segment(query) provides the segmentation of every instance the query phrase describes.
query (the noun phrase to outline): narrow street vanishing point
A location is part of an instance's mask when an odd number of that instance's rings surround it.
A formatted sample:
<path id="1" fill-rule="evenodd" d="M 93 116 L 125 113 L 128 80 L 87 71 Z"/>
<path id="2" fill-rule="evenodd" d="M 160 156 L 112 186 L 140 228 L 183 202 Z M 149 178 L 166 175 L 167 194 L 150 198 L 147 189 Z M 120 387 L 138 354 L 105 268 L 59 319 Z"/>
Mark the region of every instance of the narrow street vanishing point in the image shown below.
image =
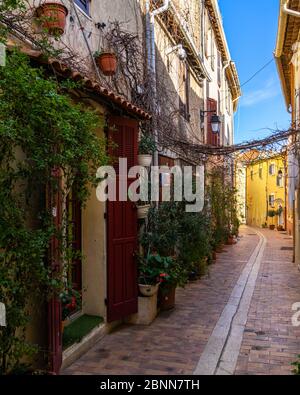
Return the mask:
<path id="1" fill-rule="evenodd" d="M 126 325 L 120 327 L 95 345 L 90 351 L 63 372 L 65 374 L 136 375 L 202 375 L 206 374 L 245 375 L 284 375 L 291 374 L 291 363 L 297 359 L 297 351 L 300 346 L 300 329 L 292 326 L 292 306 L 295 300 L 300 300 L 300 274 L 292 261 L 292 238 L 283 233 L 274 236 L 274 232 L 243 226 L 238 244 L 226 247 L 210 270 L 206 277 L 178 291 L 178 303 L 174 311 L 162 313 L 149 328 Z"/>

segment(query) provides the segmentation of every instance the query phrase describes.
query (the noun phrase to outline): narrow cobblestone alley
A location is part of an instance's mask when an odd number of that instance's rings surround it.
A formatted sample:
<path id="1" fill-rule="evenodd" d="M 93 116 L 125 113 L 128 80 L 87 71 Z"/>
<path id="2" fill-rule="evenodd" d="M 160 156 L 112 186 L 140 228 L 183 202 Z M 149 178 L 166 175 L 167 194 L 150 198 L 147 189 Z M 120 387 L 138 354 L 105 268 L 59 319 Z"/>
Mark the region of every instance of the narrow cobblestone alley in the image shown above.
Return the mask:
<path id="1" fill-rule="evenodd" d="M 143 327 L 124 325 L 105 337 L 80 359 L 63 372 L 63 374 L 98 374 L 102 375 L 121 374 L 143 374 L 150 375 L 169 374 L 173 375 L 194 374 L 291 374 L 291 364 L 300 352 L 300 328 L 292 327 L 292 305 L 300 300 L 300 274 L 292 260 L 292 239 L 283 233 L 242 227 L 239 244 L 232 246 L 227 246 L 222 254 L 218 255 L 217 262 L 210 267 L 209 275 L 201 280 L 177 291 L 177 302 L 175 311 L 160 314 L 154 323 L 149 327 Z"/>

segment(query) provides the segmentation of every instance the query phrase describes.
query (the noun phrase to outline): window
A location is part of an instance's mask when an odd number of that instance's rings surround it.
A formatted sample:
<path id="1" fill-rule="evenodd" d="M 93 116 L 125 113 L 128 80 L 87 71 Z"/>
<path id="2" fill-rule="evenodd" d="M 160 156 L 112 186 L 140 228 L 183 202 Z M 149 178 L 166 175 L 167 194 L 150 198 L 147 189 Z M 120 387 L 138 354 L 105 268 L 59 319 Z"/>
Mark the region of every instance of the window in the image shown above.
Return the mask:
<path id="1" fill-rule="evenodd" d="M 214 34 L 213 29 L 211 29 L 211 67 L 214 72 L 215 69 L 215 51 Z"/>
<path id="2" fill-rule="evenodd" d="M 254 173 L 252 169 L 250 175 L 252 182 L 254 178 Z"/>
<path id="3" fill-rule="evenodd" d="M 89 15 L 90 7 L 90 0 L 75 0 L 75 4 L 87 14 Z"/>
<path id="4" fill-rule="evenodd" d="M 269 174 L 273 176 L 275 175 L 275 164 L 271 164 L 269 167 Z"/>
<path id="5" fill-rule="evenodd" d="M 218 63 L 218 85 L 221 86 L 221 82 L 222 82 L 221 78 L 222 64 L 222 59 L 220 51 L 218 51 L 217 61 Z"/>
<path id="6" fill-rule="evenodd" d="M 269 195 L 269 206 L 273 208 L 275 207 L 275 195 L 273 194 L 271 195 Z"/>
<path id="7" fill-rule="evenodd" d="M 263 179 L 263 168 L 261 165 L 259 168 L 259 178 L 262 179 Z"/>
<path id="8" fill-rule="evenodd" d="M 283 184 L 284 180 L 283 178 L 283 174 L 282 170 L 279 170 L 277 177 L 277 185 L 278 187 L 282 187 L 284 186 Z"/>
<path id="9" fill-rule="evenodd" d="M 190 74 L 189 67 L 187 63 L 185 63 L 183 67 L 182 73 L 183 77 L 182 85 L 182 92 L 179 103 L 180 114 L 189 122 L 190 120 L 190 100 L 189 96 L 190 86 Z"/>

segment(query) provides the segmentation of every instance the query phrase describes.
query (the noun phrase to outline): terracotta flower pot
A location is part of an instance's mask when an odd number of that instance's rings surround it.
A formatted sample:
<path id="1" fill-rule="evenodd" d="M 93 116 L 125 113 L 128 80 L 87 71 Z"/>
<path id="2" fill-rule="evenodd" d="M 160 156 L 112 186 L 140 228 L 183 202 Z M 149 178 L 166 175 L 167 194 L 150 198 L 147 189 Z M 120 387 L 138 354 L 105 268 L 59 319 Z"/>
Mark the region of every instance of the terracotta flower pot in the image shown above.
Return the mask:
<path id="1" fill-rule="evenodd" d="M 227 240 L 227 243 L 225 244 L 230 245 L 234 245 L 235 244 L 234 239 L 234 237 L 230 236 L 229 236 Z"/>
<path id="2" fill-rule="evenodd" d="M 219 245 L 216 249 L 216 253 L 222 253 L 223 251 L 223 245 Z"/>
<path id="3" fill-rule="evenodd" d="M 103 52 L 96 58 L 96 62 L 98 66 L 102 72 L 105 76 L 112 76 L 116 73 L 117 67 L 117 59 L 115 54 L 113 53 L 107 52 Z"/>
<path id="4" fill-rule="evenodd" d="M 37 17 L 42 18 L 41 23 L 42 29 L 47 31 L 50 35 L 61 35 L 65 32 L 66 18 L 68 14 L 68 10 L 63 4 L 54 2 L 46 2 L 40 6 L 37 10 Z"/>
<path id="5" fill-rule="evenodd" d="M 176 287 L 169 287 L 168 289 L 164 289 L 159 291 L 159 295 L 160 309 L 163 311 L 167 311 L 172 309 L 175 307 Z"/>
<path id="6" fill-rule="evenodd" d="M 275 225 L 270 225 L 269 228 L 271 230 L 275 230 Z"/>

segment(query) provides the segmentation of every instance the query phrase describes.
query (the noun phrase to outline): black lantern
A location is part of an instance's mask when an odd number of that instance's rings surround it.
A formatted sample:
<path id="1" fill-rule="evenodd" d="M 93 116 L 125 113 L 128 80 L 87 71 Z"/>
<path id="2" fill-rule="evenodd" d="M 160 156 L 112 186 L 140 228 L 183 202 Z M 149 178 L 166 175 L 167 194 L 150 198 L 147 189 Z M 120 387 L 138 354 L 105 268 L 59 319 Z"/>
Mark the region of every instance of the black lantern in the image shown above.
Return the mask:
<path id="1" fill-rule="evenodd" d="M 221 121 L 219 116 L 215 114 L 213 115 L 212 115 L 211 119 L 211 123 L 212 131 L 214 134 L 218 134 L 220 133 L 220 129 Z"/>

